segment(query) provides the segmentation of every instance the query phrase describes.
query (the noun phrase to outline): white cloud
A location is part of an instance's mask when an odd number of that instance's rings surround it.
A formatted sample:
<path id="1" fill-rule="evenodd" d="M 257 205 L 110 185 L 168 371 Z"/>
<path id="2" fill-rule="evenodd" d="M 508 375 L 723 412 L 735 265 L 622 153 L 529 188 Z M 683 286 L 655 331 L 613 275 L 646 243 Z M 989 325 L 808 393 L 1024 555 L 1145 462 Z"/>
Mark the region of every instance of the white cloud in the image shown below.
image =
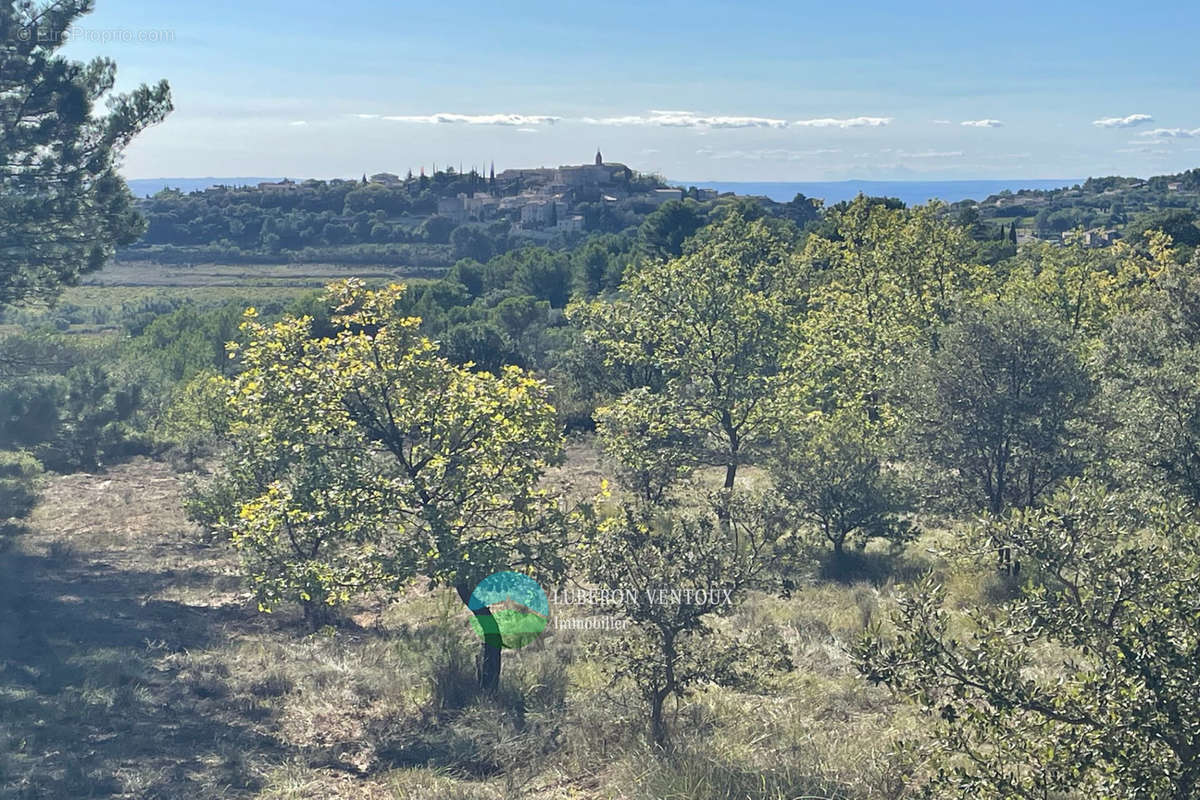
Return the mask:
<path id="1" fill-rule="evenodd" d="M 953 124 L 952 121 L 943 119 L 932 119 L 933 124 L 942 125 L 949 125 Z"/>
<path id="2" fill-rule="evenodd" d="M 1193 129 L 1175 128 L 1160 128 L 1142 132 L 1138 136 L 1159 139 L 1182 138 L 1191 138 L 1200 137 L 1200 128 Z"/>
<path id="3" fill-rule="evenodd" d="M 754 116 L 737 116 L 705 115 L 688 111 L 652 110 L 646 115 L 629 115 L 616 117 L 598 118 L 586 117 L 582 119 L 583 123 L 614 126 L 652 126 L 726 129 L 731 128 L 782 128 L 787 126 L 786 120 Z"/>
<path id="4" fill-rule="evenodd" d="M 1141 124 L 1153 121 L 1153 116 L 1146 114 L 1133 114 L 1123 117 L 1116 117 L 1099 119 L 1092 122 L 1094 126 L 1105 128 L 1125 128 L 1134 127 Z"/>
<path id="5" fill-rule="evenodd" d="M 979 120 L 971 120 L 963 121 L 959 124 L 965 127 L 988 128 L 993 128 L 1002 127 L 1004 123 L 1002 121 L 994 119 L 981 119 Z"/>
<path id="6" fill-rule="evenodd" d="M 929 159 L 952 158 L 960 157 L 965 154 L 961 151 L 929 151 L 914 153 L 910 153 L 901 151 L 897 154 L 902 158 L 917 159 Z"/>
<path id="7" fill-rule="evenodd" d="M 862 116 L 851 118 L 840 119 L 834 118 L 823 118 L 803 120 L 797 120 L 793 124 L 798 127 L 840 128 L 881 127 L 889 125 L 893 118 L 889 117 L 873 117 Z"/>
<path id="8" fill-rule="evenodd" d="M 710 148 L 702 148 L 696 151 L 698 155 L 706 156 L 715 160 L 783 161 L 797 161 L 809 159 L 813 157 L 841 153 L 840 149 L 834 148 L 824 148 L 805 150 L 794 150 L 779 148 L 747 150 L 739 150 L 717 151 Z"/>
<path id="9" fill-rule="evenodd" d="M 475 115 L 441 112 L 429 115 L 403 115 L 383 116 L 383 120 L 407 123 L 442 124 L 492 125 L 514 127 L 525 127 L 544 124 L 553 124 L 562 118 L 548 115 L 527 115 L 512 113 Z M 364 118 L 370 118 L 365 115 L 358 115 Z"/>
<path id="10" fill-rule="evenodd" d="M 586 117 L 566 119 L 550 115 L 496 114 L 482 114 L 478 115 L 443 112 L 426 115 L 404 115 L 352 114 L 359 119 L 381 119 L 395 122 L 425 124 L 493 125 L 526 128 L 564 121 L 579 122 L 585 124 L 611 126 L 648 126 L 690 128 L 703 132 L 707 130 L 757 128 L 781 129 L 791 127 L 838 128 L 881 127 L 891 123 L 892 117 L 817 118 L 790 122 L 784 119 L 761 116 L 739 115 L 712 115 L 680 110 L 651 110 L 645 114 L 604 117 Z"/>
<path id="11" fill-rule="evenodd" d="M 298 121 L 293 121 L 289 123 L 290 126 L 297 127 L 307 126 L 309 122 L 302 120 L 296 120 Z"/>

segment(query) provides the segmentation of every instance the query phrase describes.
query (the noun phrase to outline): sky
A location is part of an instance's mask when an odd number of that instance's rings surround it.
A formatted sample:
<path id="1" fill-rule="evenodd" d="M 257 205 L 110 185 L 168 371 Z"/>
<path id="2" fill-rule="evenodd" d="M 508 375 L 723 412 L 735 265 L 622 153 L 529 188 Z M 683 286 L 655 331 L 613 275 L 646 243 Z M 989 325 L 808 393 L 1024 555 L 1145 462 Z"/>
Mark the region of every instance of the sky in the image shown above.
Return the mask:
<path id="1" fill-rule="evenodd" d="M 530 167 L 591 162 L 598 147 L 606 159 L 677 180 L 770 181 L 1038 178 L 1165 174 L 1200 166 L 1200 18 L 1193 0 L 1158 0 L 1151 5 L 1103 0 L 979 3 L 883 0 L 809 1 L 615 0 L 600 3 L 367 0 L 97 0 L 97 11 L 81 20 L 62 53 L 83 60 L 100 54 L 117 60 L 119 90 L 167 78 L 177 107 L 167 121 L 141 135 L 126 152 L 123 171 L 128 178 L 225 176 L 338 177 L 439 167 Z"/>

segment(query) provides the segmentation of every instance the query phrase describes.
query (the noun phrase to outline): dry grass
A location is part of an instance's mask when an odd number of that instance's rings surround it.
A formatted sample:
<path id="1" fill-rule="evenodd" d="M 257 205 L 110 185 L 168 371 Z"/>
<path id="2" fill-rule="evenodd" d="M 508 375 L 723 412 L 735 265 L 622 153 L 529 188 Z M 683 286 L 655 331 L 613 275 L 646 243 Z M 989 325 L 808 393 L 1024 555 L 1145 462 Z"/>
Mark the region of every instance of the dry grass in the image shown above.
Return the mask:
<path id="1" fill-rule="evenodd" d="M 327 264 L 232 264 L 206 263 L 176 265 L 147 261 L 122 260 L 109 263 L 101 270 L 85 277 L 84 284 L 94 286 L 157 287 L 232 287 L 240 290 L 249 287 L 269 287 L 278 288 L 297 287 L 320 288 L 333 281 L 350 277 L 383 280 L 403 279 L 412 271 L 401 268 Z"/>
<path id="2" fill-rule="evenodd" d="M 676 709 L 679 747 L 669 758 L 651 752 L 643 741 L 636 702 L 627 687 L 608 687 L 602 668 L 583 657 L 585 639 L 614 632 L 559 632 L 506 658 L 504 688 L 494 700 L 480 700 L 472 691 L 473 648 L 464 612 L 450 593 L 414 589 L 406 598 L 376 598 L 352 609 L 344 626 L 309 635 L 291 611 L 260 615 L 239 578 L 236 558 L 222 545 L 206 545 L 181 514 L 179 500 L 185 479 L 163 464 L 140 459 L 100 475 L 54 476 L 26 529 L 9 540 L 0 564 L 0 796 L 16 798 L 458 798 L 462 800 L 648 798 L 898 797 L 901 765 L 894 741 L 914 723 L 889 697 L 867 689 L 854 675 L 843 646 L 890 606 L 890 587 L 867 583 L 825 583 L 806 588 L 790 600 L 757 597 L 737 614 L 740 626 L 775 625 L 785 633 L 798 667 L 768 697 L 712 689 Z M 554 478 L 586 497 L 599 488 L 600 464 L 584 443 L 573 443 L 567 467 Z"/>

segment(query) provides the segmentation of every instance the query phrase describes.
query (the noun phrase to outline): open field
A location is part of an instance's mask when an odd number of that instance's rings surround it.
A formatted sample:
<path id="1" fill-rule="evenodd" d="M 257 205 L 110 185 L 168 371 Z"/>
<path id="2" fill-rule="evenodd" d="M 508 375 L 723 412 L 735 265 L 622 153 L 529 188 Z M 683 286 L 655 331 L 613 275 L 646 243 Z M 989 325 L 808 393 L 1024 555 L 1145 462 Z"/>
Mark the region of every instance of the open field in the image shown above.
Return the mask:
<path id="1" fill-rule="evenodd" d="M 150 262 L 117 260 L 98 272 L 85 276 L 83 285 L 100 286 L 154 287 L 235 287 L 241 289 L 256 287 L 319 288 L 332 281 L 352 277 L 359 277 L 366 280 L 405 281 L 414 276 L 414 271 L 398 268 L 327 264 L 211 264 L 203 263 L 179 265 Z M 426 278 L 430 270 L 422 270 L 418 273 Z"/>
<path id="2" fill-rule="evenodd" d="M 615 632 L 553 630 L 536 645 L 508 657 L 500 697 L 487 701 L 474 698 L 469 616 L 451 592 L 415 587 L 401 599 L 378 597 L 356 604 L 341 625 L 308 635 L 291 609 L 270 615 L 257 612 L 227 547 L 204 541 L 180 513 L 180 495 L 188 479 L 161 462 L 137 460 L 106 473 L 52 477 L 27 528 L 8 533 L 1 556 L 0 681 L 0 795 L 16 798 L 598 798 L 837 797 L 898 797 L 903 783 L 896 738 L 917 724 L 883 692 L 870 689 L 853 674 L 843 647 L 888 607 L 889 585 L 825 583 L 804 589 L 789 600 L 757 597 L 728 622 L 738 626 L 776 625 L 783 633 L 798 668 L 761 695 L 711 689 L 672 709 L 681 738 L 669 761 L 650 754 L 628 688 L 611 689 L 598 664 L 586 657 L 589 638 Z M 564 473 L 582 493 L 598 484 L 595 456 L 586 445 L 574 445 Z"/>
<path id="3" fill-rule="evenodd" d="M 429 278 L 405 276 L 401 271 L 320 265 L 200 265 L 184 267 L 143 262 L 114 262 L 98 272 L 85 276 L 81 285 L 67 288 L 50 308 L 34 306 L 27 308 L 5 310 L 0 332 L 15 333 L 25 328 L 48 325 L 73 334 L 88 335 L 119 330 L 124 319 L 144 309 L 165 309 L 187 305 L 210 308 L 232 303 L 278 311 L 297 299 L 321 290 L 331 282 L 352 277 L 361 278 L 369 283 L 401 282 L 411 287 L 427 282 Z"/>

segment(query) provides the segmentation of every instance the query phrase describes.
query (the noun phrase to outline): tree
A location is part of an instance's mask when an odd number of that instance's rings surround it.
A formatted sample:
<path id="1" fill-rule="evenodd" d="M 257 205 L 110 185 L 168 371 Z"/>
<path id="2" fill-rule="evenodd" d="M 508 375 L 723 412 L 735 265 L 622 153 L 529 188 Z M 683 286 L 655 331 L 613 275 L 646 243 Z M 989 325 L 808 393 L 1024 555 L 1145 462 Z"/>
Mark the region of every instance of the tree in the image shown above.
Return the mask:
<path id="1" fill-rule="evenodd" d="M 0 521 L 26 517 L 34 510 L 39 494 L 39 485 L 42 474 L 42 465 L 28 453 L 20 452 L 0 451 Z"/>
<path id="2" fill-rule="evenodd" d="M 527 295 L 548 301 L 553 308 L 565 308 L 570 298 L 572 275 L 570 257 L 564 253 L 552 251 L 545 248 L 528 248 L 513 254 L 512 262 L 514 266 L 510 284 L 518 293 Z"/>
<path id="3" fill-rule="evenodd" d="M 821 218 L 821 211 L 823 207 L 823 201 L 815 198 L 808 198 L 800 192 L 793 199 L 784 204 L 783 211 L 783 216 L 793 222 L 798 228 L 802 228 L 806 225 L 816 222 Z"/>
<path id="4" fill-rule="evenodd" d="M 940 327 L 948 322 L 964 296 L 971 296 L 982 279 L 967 260 L 974 247 L 961 229 L 943 220 L 940 205 L 932 204 L 909 211 L 861 196 L 835 210 L 824 222 L 830 228 L 809 238 L 799 260 L 813 284 L 806 313 L 795 328 L 796 340 L 789 364 L 808 404 L 827 411 L 841 407 L 864 407 L 872 422 L 892 423 L 892 390 L 902 366 L 912 354 L 934 350 Z"/>
<path id="5" fill-rule="evenodd" d="M 1164 209 L 1137 215 L 1130 223 L 1125 235 L 1132 240 L 1142 239 L 1149 243 L 1151 233 L 1158 231 L 1167 234 L 1175 244 L 1190 247 L 1200 246 L 1200 228 L 1197 224 L 1200 220 L 1200 215 L 1193 211 L 1184 209 Z"/>
<path id="6" fill-rule="evenodd" d="M 671 505 L 670 491 L 690 476 L 698 466 L 699 432 L 688 427 L 688 420 L 680 416 L 669 398 L 641 387 L 628 392 L 614 405 L 597 409 L 595 415 L 599 442 L 603 451 L 614 464 L 618 481 L 640 501 L 664 507 Z"/>
<path id="7" fill-rule="evenodd" d="M 913 429 L 921 453 L 931 462 L 939 481 L 971 509 L 981 508 L 997 514 L 1007 508 L 1033 506 L 1047 489 L 1081 469 L 1075 426 L 1092 396 L 1092 385 L 1064 325 L 1020 304 L 1000 302 L 967 311 L 961 321 L 944 330 L 941 350 L 915 368 L 910 394 Z"/>
<path id="8" fill-rule="evenodd" d="M 163 119 L 172 108 L 166 81 L 151 87 L 142 86 L 125 95 L 110 95 L 108 114 L 94 115 L 94 106 L 110 92 L 115 82 L 115 64 L 109 59 L 96 59 L 86 65 L 54 55 L 69 37 L 66 32 L 82 16 L 92 11 L 92 0 L 61 0 L 49 3 L 9 0 L 0 4 L 0 243 L 0 302 L 15 303 L 32 299 L 51 299 L 64 287 L 74 284 L 82 273 L 101 268 L 117 246 L 133 243 L 146 225 L 135 210 L 127 187 L 116 171 L 122 149 L 143 129 Z"/>
<path id="9" fill-rule="evenodd" d="M 1200 505 L 1200 321 L 1200 258 L 1194 257 L 1188 265 L 1170 263 L 1155 276 L 1139 305 L 1116 318 L 1104 337 L 1097 357 L 1101 384 L 1100 407 L 1105 413 L 1106 443 L 1113 458 L 1114 472 L 1127 485 L 1144 487 L 1156 492 L 1176 491 Z"/>
<path id="10" fill-rule="evenodd" d="M 788 241 L 761 220 L 752 222 L 733 212 L 722 221 L 698 235 L 695 246 L 677 260 L 646 262 L 625 277 L 618 299 L 570 306 L 568 316 L 581 327 L 584 343 L 600 351 L 606 370 L 654 376 L 654 390 L 678 421 L 675 426 L 695 432 L 696 462 L 725 467 L 725 488 L 733 487 L 739 466 L 745 462 L 775 422 L 767 401 L 778 385 L 791 322 L 803 299 L 802 287 L 791 264 Z"/>
<path id="11" fill-rule="evenodd" d="M 571 256 L 574 272 L 573 291 L 587 300 L 609 290 L 616 289 L 621 280 L 625 264 L 630 259 L 627 240 L 614 235 L 590 236 Z"/>
<path id="12" fill-rule="evenodd" d="M 1011 546 L 1034 572 L 1015 600 L 997 608 L 974 608 L 963 621 L 945 607 L 945 591 L 929 580 L 901 600 L 894 636 L 875 629 L 855 649 L 855 658 L 865 677 L 915 701 L 925 713 L 931 740 L 921 788 L 938 796 L 995 798 L 1097 797 L 1148 800 L 1194 800 L 1200 796 L 1200 603 L 1195 587 L 1200 570 L 1200 529 L 1193 513 L 1174 503 L 1142 509 L 1106 489 L 1071 484 L 1044 509 L 1018 510 L 983 527 L 991 547 Z"/>
<path id="13" fill-rule="evenodd" d="M 585 556 L 589 578 L 602 587 L 612 587 L 622 599 L 612 609 L 633 626 L 619 636 L 605 637 L 596 646 L 611 669 L 613 680 L 631 679 L 648 707 L 650 738 L 660 747 L 668 744 L 668 728 L 664 711 L 667 699 L 684 697 L 700 683 L 745 687 L 761 682 L 767 673 L 791 667 L 786 646 L 771 629 L 740 637 L 721 630 L 710 621 L 735 611 L 749 589 L 759 582 L 780 531 L 778 518 L 763 501 L 742 497 L 731 503 L 728 497 L 709 502 L 697 512 L 664 514 L 653 504 L 634 501 L 601 523 L 586 544 Z"/>
<path id="14" fill-rule="evenodd" d="M 477 581 L 498 570 L 558 570 L 564 530 L 562 514 L 551 496 L 538 487 L 545 469 L 561 457 L 562 439 L 546 385 L 511 367 L 494 375 L 453 366 L 418 330 L 420 320 L 398 312 L 403 286 L 370 291 L 354 280 L 330 288 L 329 301 L 337 310 L 335 338 L 313 339 L 308 318 L 285 318 L 272 326 L 257 322 L 252 309 L 245 324 L 249 344 L 236 350 L 245 368 L 229 385 L 232 448 L 216 481 L 191 498 L 192 515 L 228 537 L 243 555 L 261 606 L 267 610 L 283 601 L 300 601 L 311 623 L 319 624 L 328 608 L 368 589 L 395 587 L 416 576 L 454 588 L 465 605 Z M 500 634 L 486 623 L 480 670 L 481 687 L 494 690 L 500 675 Z"/>
<path id="15" fill-rule="evenodd" d="M 647 216 L 638 229 L 637 249 L 643 255 L 652 259 L 672 259 L 682 255 L 685 241 L 696 233 L 705 223 L 697 203 L 689 200 L 682 201 L 672 200 L 664 204 Z"/>
<path id="16" fill-rule="evenodd" d="M 457 227 L 451 219 L 441 216 L 435 215 L 428 218 L 421 224 L 420 229 L 421 236 L 427 241 L 434 244 L 449 244 L 451 232 Z"/>
<path id="17" fill-rule="evenodd" d="M 482 263 L 488 261 L 493 255 L 493 247 L 491 239 L 483 229 L 475 226 L 463 225 L 457 227 L 451 232 L 449 240 L 454 249 L 455 259 L 470 259 Z"/>
<path id="18" fill-rule="evenodd" d="M 955 216 L 955 223 L 964 230 L 974 239 L 978 241 L 986 238 L 989 234 L 980 214 L 978 205 L 972 204 L 963 207 Z"/>
<path id="19" fill-rule="evenodd" d="M 1142 288 L 1171 261 L 1169 241 L 1160 238 L 1154 241 L 1148 257 L 1121 243 L 1111 248 L 1100 249 L 1086 248 L 1079 239 L 1060 247 L 1045 243 L 1027 246 L 1010 265 L 1007 281 L 998 293 L 1016 302 L 1025 303 L 1041 309 L 1062 322 L 1074 333 L 1095 336 L 1101 334 L 1118 312 L 1128 310 Z"/>
<path id="20" fill-rule="evenodd" d="M 862 409 L 841 409 L 828 416 L 817 412 L 785 426 L 780 438 L 785 442 L 770 458 L 770 468 L 774 485 L 786 505 L 802 523 L 816 527 L 822 537 L 833 546 L 835 559 L 843 560 L 845 543 L 850 540 L 863 544 L 875 536 L 901 542 L 911 536 L 911 526 L 900 518 L 908 505 L 893 469 L 883 463 L 884 444 L 877 425 L 871 425 Z"/>
<path id="21" fill-rule="evenodd" d="M 473 321 L 452 325 L 446 330 L 441 342 L 441 348 L 448 359 L 457 364 L 465 365 L 470 364 L 473 369 L 499 374 L 507 364 L 519 364 L 520 358 L 504 335 L 494 324 L 484 321 Z"/>

